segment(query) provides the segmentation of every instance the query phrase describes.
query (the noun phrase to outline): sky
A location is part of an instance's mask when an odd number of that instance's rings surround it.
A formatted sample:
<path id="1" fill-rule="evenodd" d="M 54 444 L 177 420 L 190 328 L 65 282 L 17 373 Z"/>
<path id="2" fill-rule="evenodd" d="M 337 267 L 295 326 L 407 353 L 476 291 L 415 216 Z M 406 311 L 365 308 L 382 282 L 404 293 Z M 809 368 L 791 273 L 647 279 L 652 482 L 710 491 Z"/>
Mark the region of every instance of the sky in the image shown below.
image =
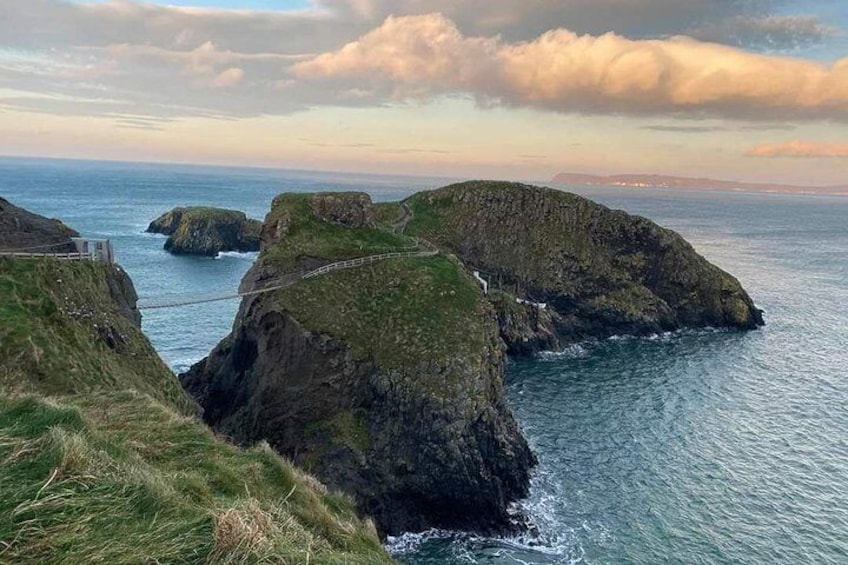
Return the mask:
<path id="1" fill-rule="evenodd" d="M 651 173 L 811 185 L 848 184 L 848 2 L 841 0 L 232 0 L 134 1 L 0 0 L 0 155 L 198 163 L 439 176 L 544 180 L 562 171 L 598 174 Z"/>

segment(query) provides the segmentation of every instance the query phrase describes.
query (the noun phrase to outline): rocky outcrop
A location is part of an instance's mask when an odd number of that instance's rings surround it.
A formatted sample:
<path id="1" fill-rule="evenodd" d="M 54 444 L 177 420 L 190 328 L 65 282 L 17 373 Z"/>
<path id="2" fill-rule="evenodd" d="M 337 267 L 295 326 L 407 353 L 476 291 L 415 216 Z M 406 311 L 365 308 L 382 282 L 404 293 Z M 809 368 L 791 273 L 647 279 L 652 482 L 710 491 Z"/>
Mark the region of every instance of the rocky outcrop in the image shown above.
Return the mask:
<path id="1" fill-rule="evenodd" d="M 558 315 L 550 310 L 545 306 L 534 304 L 521 303 L 513 296 L 503 292 L 494 291 L 489 294 L 489 299 L 496 310 L 500 331 L 500 335 L 507 348 L 507 353 L 512 356 L 528 356 L 541 351 L 554 351 L 560 349 L 562 345 L 556 331 Z"/>
<path id="2" fill-rule="evenodd" d="M 335 272 L 277 292 L 249 297 L 242 302 L 233 332 L 206 358 L 181 377 L 182 384 L 204 408 L 204 419 L 218 431 L 246 445 L 262 439 L 331 486 L 352 494 L 361 512 L 373 517 L 383 535 L 439 527 L 491 532 L 510 528 L 509 503 L 526 495 L 534 459 L 504 399 L 503 374 L 505 356 L 494 311 L 469 273 L 450 257 L 435 257 L 388 261 L 365 268 Z M 409 246 L 409 239 L 366 227 L 371 222 L 370 204 L 358 195 L 333 195 L 329 213 L 325 196 L 280 195 L 265 222 L 263 253 L 244 283 L 250 288 L 292 269 Z"/>
<path id="3" fill-rule="evenodd" d="M 146 230 L 150 233 L 156 233 L 169 236 L 164 248 L 173 254 L 215 256 L 221 252 L 233 251 L 244 252 L 254 252 L 260 249 L 261 222 L 247 218 L 243 212 L 213 208 L 190 207 L 173 209 L 152 222 Z"/>
<path id="4" fill-rule="evenodd" d="M 352 228 L 375 228 L 377 221 L 371 205 L 370 196 L 364 193 L 332 193 L 316 194 L 311 197 L 309 201 L 311 211 L 318 220 Z"/>
<path id="5" fill-rule="evenodd" d="M 495 182 L 469 182 L 415 195 L 405 202 L 415 215 L 405 233 L 425 237 L 455 254 L 467 265 L 490 273 L 493 286 L 518 297 L 548 305 L 550 319 L 518 324 L 515 313 L 501 315 L 502 335 L 514 351 L 529 351 L 552 344 L 550 333 L 552 327 L 557 341 L 563 344 L 589 338 L 601 338 L 616 334 L 643 335 L 686 328 L 717 327 L 753 329 L 763 325 L 762 315 L 736 279 L 702 258 L 681 236 L 646 219 L 610 209 L 573 194 L 520 184 Z"/>
<path id="6" fill-rule="evenodd" d="M 7 250 L 31 250 L 38 253 L 59 253 L 76 251 L 74 245 L 69 242 L 70 238 L 80 236 L 77 232 L 56 219 L 49 219 L 18 207 L 0 197 L 0 251 Z"/>

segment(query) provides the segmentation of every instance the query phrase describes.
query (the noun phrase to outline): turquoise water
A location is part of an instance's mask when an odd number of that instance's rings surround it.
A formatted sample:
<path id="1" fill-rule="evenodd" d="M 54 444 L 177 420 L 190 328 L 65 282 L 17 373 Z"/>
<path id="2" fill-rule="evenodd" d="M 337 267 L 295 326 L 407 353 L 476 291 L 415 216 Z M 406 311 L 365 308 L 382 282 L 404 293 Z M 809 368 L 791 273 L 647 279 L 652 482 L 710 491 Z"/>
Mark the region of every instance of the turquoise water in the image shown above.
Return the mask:
<path id="1" fill-rule="evenodd" d="M 538 359 L 513 362 L 509 370 L 508 397 L 540 460 L 530 499 L 521 504 L 536 527 L 522 539 L 494 540 L 436 532 L 393 540 L 391 546 L 401 560 L 409 564 L 698 563 L 711 564 L 848 563 L 848 198 L 677 192 L 657 190 L 577 189 L 603 203 L 643 215 L 680 232 L 706 257 L 738 276 L 768 317 L 766 329 L 748 334 L 710 331 L 585 343 Z M 236 207 L 262 218 L 274 194 L 286 190 L 366 190 L 382 201 L 445 183 L 436 179 L 343 175 L 317 173 L 0 159 L 0 195 L 39 213 L 60 217 L 87 235 L 110 237 L 142 295 L 220 292 L 235 287 L 254 257 L 230 255 L 217 260 L 174 258 L 161 251 L 163 239 L 141 233 L 151 219 L 174 205 L 194 203 Z M 145 329 L 164 358 L 178 370 L 205 355 L 229 330 L 237 303 L 220 303 L 146 315 Z"/>

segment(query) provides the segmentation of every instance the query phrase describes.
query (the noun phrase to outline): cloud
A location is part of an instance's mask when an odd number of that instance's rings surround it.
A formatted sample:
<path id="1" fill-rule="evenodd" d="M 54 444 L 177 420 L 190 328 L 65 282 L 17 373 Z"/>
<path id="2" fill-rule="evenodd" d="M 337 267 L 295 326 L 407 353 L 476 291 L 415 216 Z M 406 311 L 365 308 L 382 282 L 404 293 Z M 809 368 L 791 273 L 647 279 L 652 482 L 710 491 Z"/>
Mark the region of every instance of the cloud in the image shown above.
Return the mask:
<path id="1" fill-rule="evenodd" d="M 765 158 L 848 158 L 848 143 L 829 143 L 796 140 L 779 143 L 758 145 L 747 152 L 746 156 Z"/>
<path id="2" fill-rule="evenodd" d="M 449 20 L 438 13 L 424 16 L 389 17 L 383 25 L 338 50 L 292 65 L 292 73 L 301 80 L 323 81 L 332 86 L 354 87 L 369 93 L 374 100 L 428 99 L 442 95 L 468 93 L 483 103 L 528 107 L 563 112 L 730 117 L 749 120 L 826 118 L 848 120 L 848 57 L 830 66 L 795 58 L 757 54 L 736 48 L 679 37 L 662 40 L 631 40 L 610 32 L 600 36 L 579 35 L 567 30 L 550 31 L 530 42 L 507 43 L 496 37 L 467 37 Z"/>
<path id="3" fill-rule="evenodd" d="M 243 70 L 237 67 L 233 67 L 223 71 L 215 77 L 212 83 L 215 86 L 221 88 L 229 88 L 238 85 L 243 79 L 245 74 Z"/>
<path id="4" fill-rule="evenodd" d="M 62 115 L 109 116 L 117 112 L 173 118 L 196 116 L 234 118 L 287 114 L 324 105 L 366 106 L 409 97 L 425 99 L 445 93 L 469 93 L 482 103 L 529 106 L 559 111 L 634 112 L 634 105 L 604 94 L 594 106 L 590 98 L 604 85 L 583 84 L 568 95 L 562 88 L 546 97 L 533 77 L 520 77 L 518 62 L 508 62 L 510 50 L 520 60 L 522 48 L 552 60 L 557 57 L 549 50 L 565 47 L 573 58 L 584 57 L 577 43 L 612 43 L 686 33 L 719 35 L 722 30 L 748 26 L 746 34 L 736 31 L 726 40 L 757 44 L 756 35 L 782 37 L 776 30 L 790 26 L 793 37 L 820 37 L 819 23 L 812 17 L 774 16 L 781 0 L 371 0 L 313 0 L 311 7 L 296 11 L 265 11 L 175 7 L 130 0 L 79 2 L 67 0 L 0 1 L 0 90 L 14 90 L 18 95 L 0 100 L 0 107 Z M 323 75 L 308 73 L 298 63 L 316 60 L 321 53 L 333 54 L 379 27 L 391 13 L 424 19 L 435 10 L 445 14 L 423 38 L 406 37 L 421 50 L 442 29 L 468 52 L 441 62 L 449 72 L 433 72 L 426 60 L 422 62 L 430 84 L 405 75 L 398 67 L 381 81 L 358 74 Z M 642 51 L 622 49 L 623 64 L 634 57 L 667 57 L 668 51 L 636 40 Z M 703 105 L 683 110 L 728 115 L 728 109 Z M 661 98 L 654 108 L 638 107 L 634 113 L 663 113 Z M 552 28 L 573 29 L 575 41 L 563 30 L 538 37 Z M 574 61 L 584 69 L 596 68 L 596 61 Z M 550 81 L 555 69 L 536 69 Z M 601 50 L 586 48 L 585 56 L 597 57 Z M 650 62 L 649 74 L 665 63 Z M 394 18 L 409 27 L 412 20 Z M 663 69 L 677 77 L 681 74 L 673 69 Z M 671 105 L 672 112 L 681 111 L 681 105 Z M 638 82 L 641 70 L 629 82 Z"/>
<path id="5" fill-rule="evenodd" d="M 640 128 L 640 129 L 659 132 L 670 133 L 701 133 L 724 132 L 729 131 L 731 128 L 724 126 L 677 126 L 655 125 L 648 125 Z"/>
<path id="6" fill-rule="evenodd" d="M 781 130 L 786 131 L 796 129 L 796 126 L 786 124 L 765 123 L 761 124 L 751 124 L 734 126 L 724 125 L 665 125 L 659 124 L 640 126 L 642 130 L 672 133 L 701 133 L 724 132 L 753 131 L 764 131 Z"/>
<path id="7" fill-rule="evenodd" d="M 381 21 L 390 15 L 403 16 L 440 13 L 455 22 L 464 33 L 490 35 L 499 34 L 509 41 L 527 40 L 554 28 L 566 28 L 581 34 L 601 35 L 611 30 L 633 38 L 655 38 L 682 34 L 701 39 L 749 47 L 762 45 L 767 48 L 789 48 L 820 40 L 831 31 L 813 16 L 775 15 L 785 2 L 780 0 L 469 0 L 321 0 L 319 4 L 354 21 Z"/>

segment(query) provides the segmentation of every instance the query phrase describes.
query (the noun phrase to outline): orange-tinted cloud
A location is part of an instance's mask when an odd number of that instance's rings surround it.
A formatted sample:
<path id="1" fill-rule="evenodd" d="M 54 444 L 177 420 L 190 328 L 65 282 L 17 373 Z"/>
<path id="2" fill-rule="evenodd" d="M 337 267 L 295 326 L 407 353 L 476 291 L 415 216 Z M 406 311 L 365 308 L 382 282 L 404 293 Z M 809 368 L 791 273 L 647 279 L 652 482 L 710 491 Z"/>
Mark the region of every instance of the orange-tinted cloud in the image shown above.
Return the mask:
<path id="1" fill-rule="evenodd" d="M 389 17 L 380 27 L 339 49 L 293 65 L 292 71 L 299 79 L 336 82 L 337 86 L 369 92 L 374 98 L 424 98 L 453 93 L 469 93 L 486 103 L 533 107 L 565 112 L 704 115 L 748 119 L 796 119 L 815 118 L 848 119 L 848 57 L 829 65 L 802 59 L 753 53 L 737 48 L 680 37 L 661 40 L 631 40 L 613 33 L 596 36 L 576 34 L 566 30 L 553 30 L 530 42 L 506 43 L 496 37 L 466 37 L 452 21 L 437 13 L 423 16 Z"/>
<path id="2" fill-rule="evenodd" d="M 237 67 L 232 67 L 223 71 L 216 76 L 212 82 L 213 86 L 221 88 L 229 88 L 238 85 L 243 79 L 245 74 L 243 70 Z"/>
<path id="3" fill-rule="evenodd" d="M 803 158 L 848 158 L 848 143 L 829 143 L 795 140 L 779 143 L 758 145 L 747 152 L 747 156 L 770 158 L 780 157 Z"/>

